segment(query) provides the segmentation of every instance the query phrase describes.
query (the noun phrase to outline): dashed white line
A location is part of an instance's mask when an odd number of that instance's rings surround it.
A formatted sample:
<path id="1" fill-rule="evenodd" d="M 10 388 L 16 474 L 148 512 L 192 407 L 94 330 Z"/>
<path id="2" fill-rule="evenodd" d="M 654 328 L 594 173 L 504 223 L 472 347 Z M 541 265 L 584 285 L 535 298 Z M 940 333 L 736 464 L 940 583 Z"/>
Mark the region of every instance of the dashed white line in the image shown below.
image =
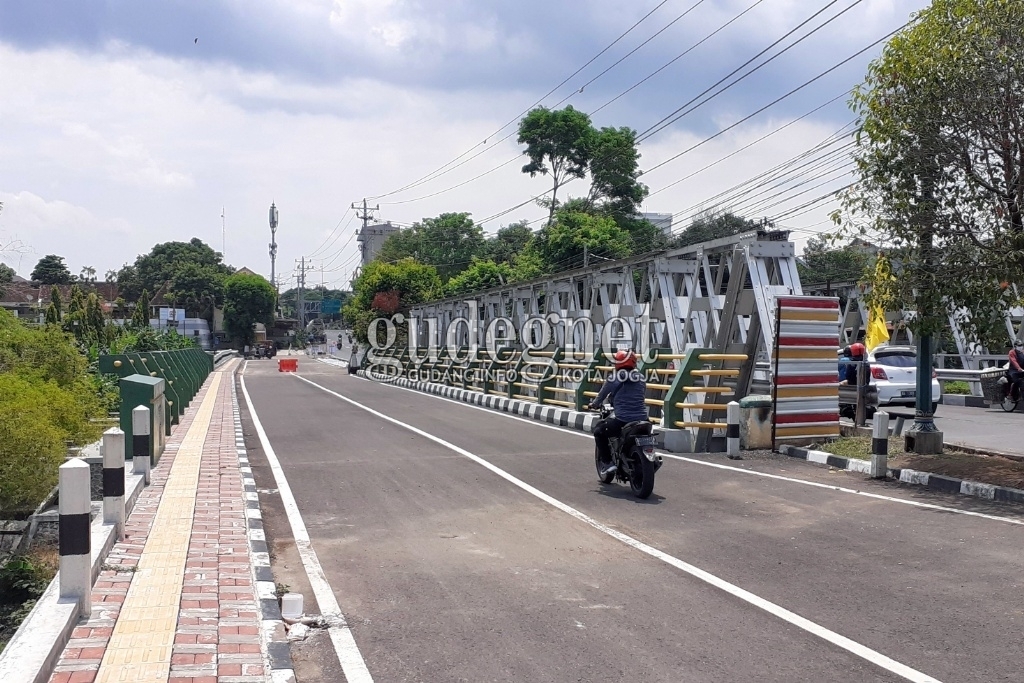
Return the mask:
<path id="1" fill-rule="evenodd" d="M 530 485 L 482 458 L 441 438 L 387 415 L 303 377 L 295 375 L 302 381 L 390 423 L 397 425 L 453 451 L 484 467 L 526 492 L 601 532 L 635 549 L 674 567 L 805 631 L 895 674 L 915 683 L 939 683 L 936 679 L 818 624 L 710 573 L 605 525 L 582 512 Z"/>

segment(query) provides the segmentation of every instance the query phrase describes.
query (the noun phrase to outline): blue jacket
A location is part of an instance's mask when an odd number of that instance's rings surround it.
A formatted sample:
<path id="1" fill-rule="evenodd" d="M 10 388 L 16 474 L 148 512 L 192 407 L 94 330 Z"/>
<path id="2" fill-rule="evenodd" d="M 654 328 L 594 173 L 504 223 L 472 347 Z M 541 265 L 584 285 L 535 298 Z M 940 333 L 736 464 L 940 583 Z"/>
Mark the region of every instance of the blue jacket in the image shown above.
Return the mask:
<path id="1" fill-rule="evenodd" d="M 610 398 L 615 411 L 616 418 L 625 422 L 648 420 L 648 411 L 645 403 L 646 385 L 642 375 L 636 370 L 616 371 L 610 374 L 593 403 L 599 406 L 606 398 Z"/>

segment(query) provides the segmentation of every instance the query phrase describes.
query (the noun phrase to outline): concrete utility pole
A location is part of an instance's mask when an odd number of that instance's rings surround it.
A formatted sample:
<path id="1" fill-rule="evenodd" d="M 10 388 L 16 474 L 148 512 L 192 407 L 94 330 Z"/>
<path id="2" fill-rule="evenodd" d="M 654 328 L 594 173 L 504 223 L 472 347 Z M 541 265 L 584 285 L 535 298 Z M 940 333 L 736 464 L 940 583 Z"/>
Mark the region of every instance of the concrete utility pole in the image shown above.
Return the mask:
<path id="1" fill-rule="evenodd" d="M 364 230 L 366 229 L 370 221 L 373 217 L 370 211 L 379 211 L 380 209 L 379 205 L 372 208 L 368 207 L 365 197 L 362 202 L 362 214 L 359 213 L 359 205 L 355 203 L 352 204 L 351 208 L 357 211 L 356 216 L 362 220 Z"/>
<path id="2" fill-rule="evenodd" d="M 276 258 L 278 247 L 276 240 L 276 232 L 278 225 L 278 219 L 279 215 L 275 203 L 272 202 L 269 212 L 269 221 L 272 235 L 272 239 L 269 245 L 269 252 L 271 260 L 271 281 L 275 287 L 275 292 L 278 293 L 276 275 Z"/>
<path id="3" fill-rule="evenodd" d="M 306 264 L 306 260 L 303 256 L 298 262 L 298 272 L 295 276 L 297 279 L 297 316 L 301 329 L 305 328 L 304 292 L 306 281 L 306 274 L 308 271 L 315 270 L 314 266 Z"/>

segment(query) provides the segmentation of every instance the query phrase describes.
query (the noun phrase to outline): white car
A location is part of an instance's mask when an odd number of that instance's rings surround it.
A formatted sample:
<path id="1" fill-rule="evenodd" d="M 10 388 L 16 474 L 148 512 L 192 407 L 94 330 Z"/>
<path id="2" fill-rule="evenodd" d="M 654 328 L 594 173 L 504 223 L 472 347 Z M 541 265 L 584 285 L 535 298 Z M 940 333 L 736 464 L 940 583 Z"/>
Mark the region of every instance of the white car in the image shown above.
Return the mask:
<path id="1" fill-rule="evenodd" d="M 917 361 L 915 348 L 908 346 L 890 346 L 884 345 L 876 348 L 868 354 L 871 371 L 871 383 L 877 387 L 879 407 L 890 406 L 901 406 L 914 407 L 916 403 L 916 383 Z M 933 414 L 942 398 L 941 386 L 933 370 L 931 384 L 932 410 Z"/>

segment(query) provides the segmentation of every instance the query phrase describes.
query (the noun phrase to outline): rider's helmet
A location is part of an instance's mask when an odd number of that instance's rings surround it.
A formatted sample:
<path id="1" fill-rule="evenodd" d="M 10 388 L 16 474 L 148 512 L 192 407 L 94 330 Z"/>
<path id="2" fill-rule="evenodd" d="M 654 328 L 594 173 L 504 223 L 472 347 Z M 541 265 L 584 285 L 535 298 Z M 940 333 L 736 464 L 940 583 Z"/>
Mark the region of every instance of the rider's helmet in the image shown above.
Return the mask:
<path id="1" fill-rule="evenodd" d="M 850 350 L 851 356 L 856 357 L 858 356 L 863 357 L 866 351 L 866 347 L 861 343 L 857 342 L 850 346 Z"/>
<path id="2" fill-rule="evenodd" d="M 636 356 L 632 350 L 619 350 L 613 356 L 615 369 L 634 369 L 636 366 Z"/>

